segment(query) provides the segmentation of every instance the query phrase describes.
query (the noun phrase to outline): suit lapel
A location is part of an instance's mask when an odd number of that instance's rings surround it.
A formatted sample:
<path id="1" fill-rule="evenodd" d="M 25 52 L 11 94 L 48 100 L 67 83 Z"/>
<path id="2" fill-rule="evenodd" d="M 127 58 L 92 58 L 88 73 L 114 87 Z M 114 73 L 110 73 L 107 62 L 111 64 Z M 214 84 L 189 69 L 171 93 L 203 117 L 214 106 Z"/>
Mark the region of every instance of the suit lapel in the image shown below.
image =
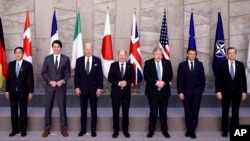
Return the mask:
<path id="1" fill-rule="evenodd" d="M 61 68 L 64 61 L 64 56 L 61 54 L 59 65 L 57 69 L 58 70 Z"/>
<path id="2" fill-rule="evenodd" d="M 228 60 L 227 60 L 224 65 L 226 73 L 228 76 L 228 77 L 232 79 L 229 69 Z M 235 68 L 235 70 L 236 70 L 236 69 Z"/>
<path id="3" fill-rule="evenodd" d="M 234 76 L 235 78 L 238 73 L 239 71 L 239 63 L 235 61 L 235 76 Z"/>
<path id="4" fill-rule="evenodd" d="M 90 70 L 89 75 L 91 74 L 95 64 L 95 60 L 96 61 L 92 55 L 92 62 Z"/>
<path id="5" fill-rule="evenodd" d="M 125 62 L 126 64 L 125 72 L 124 73 L 123 78 L 127 78 L 126 77 L 128 73 L 129 69 L 131 69 L 128 62 Z M 119 62 L 118 65 L 119 67 Z M 119 69 L 120 71 L 120 66 Z"/>
<path id="6" fill-rule="evenodd" d="M 25 67 L 25 61 L 23 60 L 21 65 L 20 68 L 18 76 L 15 77 L 19 78 L 22 72 L 24 67 Z M 16 61 L 15 63 L 15 76 L 16 74 Z"/>
<path id="7" fill-rule="evenodd" d="M 158 79 L 157 73 L 156 66 L 154 59 L 153 59 L 151 63 L 151 67 L 153 72 L 154 75 L 155 73 L 155 77 L 158 81 Z"/>

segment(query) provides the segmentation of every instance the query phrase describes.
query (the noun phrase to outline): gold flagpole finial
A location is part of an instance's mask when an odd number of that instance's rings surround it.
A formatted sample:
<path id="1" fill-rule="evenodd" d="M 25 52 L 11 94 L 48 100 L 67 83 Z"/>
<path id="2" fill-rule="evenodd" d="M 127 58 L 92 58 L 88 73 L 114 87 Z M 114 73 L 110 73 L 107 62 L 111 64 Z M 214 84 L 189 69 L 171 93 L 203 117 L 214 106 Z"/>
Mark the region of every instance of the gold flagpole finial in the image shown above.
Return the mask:
<path id="1" fill-rule="evenodd" d="M 26 10 L 29 11 L 29 7 L 26 7 Z"/>
<path id="2" fill-rule="evenodd" d="M 164 8 L 164 12 L 166 12 L 166 8 Z"/>
<path id="3" fill-rule="evenodd" d="M 109 7 L 105 7 L 107 8 L 108 11 L 109 9 Z"/>
<path id="4" fill-rule="evenodd" d="M 191 8 L 191 9 L 192 14 L 194 9 L 192 8 Z"/>
<path id="5" fill-rule="evenodd" d="M 134 8 L 134 13 L 136 13 L 136 8 Z"/>

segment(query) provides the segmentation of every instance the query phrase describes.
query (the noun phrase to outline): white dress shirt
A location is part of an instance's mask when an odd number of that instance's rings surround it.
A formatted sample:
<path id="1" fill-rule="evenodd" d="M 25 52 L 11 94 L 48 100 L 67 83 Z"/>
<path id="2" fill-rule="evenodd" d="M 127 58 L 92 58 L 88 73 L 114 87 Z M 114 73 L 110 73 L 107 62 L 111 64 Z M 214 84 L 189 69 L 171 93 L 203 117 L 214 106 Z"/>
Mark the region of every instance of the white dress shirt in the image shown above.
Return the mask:
<path id="1" fill-rule="evenodd" d="M 54 64 L 56 64 L 56 56 L 58 56 L 57 59 L 58 65 L 57 68 L 58 66 L 57 70 L 59 67 L 61 54 L 55 55 L 57 54 L 53 54 L 54 58 Z"/>

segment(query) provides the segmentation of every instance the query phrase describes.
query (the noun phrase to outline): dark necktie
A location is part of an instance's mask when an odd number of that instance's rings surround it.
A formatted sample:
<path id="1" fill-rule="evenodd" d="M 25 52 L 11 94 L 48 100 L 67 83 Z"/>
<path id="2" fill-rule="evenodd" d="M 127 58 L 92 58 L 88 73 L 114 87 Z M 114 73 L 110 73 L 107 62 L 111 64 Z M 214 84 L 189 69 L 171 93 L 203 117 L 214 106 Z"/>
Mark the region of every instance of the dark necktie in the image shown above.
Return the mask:
<path id="1" fill-rule="evenodd" d="M 56 56 L 55 65 L 56 71 L 58 68 L 58 56 Z"/>
<path id="2" fill-rule="evenodd" d="M 123 78 L 124 72 L 123 64 L 121 64 L 121 78 Z"/>
<path id="3" fill-rule="evenodd" d="M 90 65 L 89 62 L 89 58 L 87 59 L 86 68 L 86 72 L 89 76 L 89 69 Z"/>
<path id="4" fill-rule="evenodd" d="M 194 61 L 191 61 L 191 71 L 192 73 L 194 69 L 193 62 Z"/>

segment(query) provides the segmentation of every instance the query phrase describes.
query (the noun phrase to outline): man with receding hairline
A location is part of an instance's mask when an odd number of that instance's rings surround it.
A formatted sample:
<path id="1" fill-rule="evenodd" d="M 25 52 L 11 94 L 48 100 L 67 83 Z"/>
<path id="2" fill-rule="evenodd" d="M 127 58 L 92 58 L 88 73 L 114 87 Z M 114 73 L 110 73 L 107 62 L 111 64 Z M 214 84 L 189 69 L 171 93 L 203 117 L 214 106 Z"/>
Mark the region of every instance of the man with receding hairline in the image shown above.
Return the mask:
<path id="1" fill-rule="evenodd" d="M 226 137 L 228 136 L 228 132 L 229 118 L 228 118 L 230 106 L 232 103 L 232 116 L 231 120 L 230 129 L 234 129 L 233 128 L 238 126 L 239 124 L 239 112 L 240 102 L 241 100 L 245 101 L 247 94 L 247 84 L 244 64 L 236 59 L 237 51 L 234 47 L 229 47 L 227 50 L 227 60 L 219 64 L 218 70 L 218 74 L 216 78 L 215 84 L 217 100 L 218 98 L 221 102 L 222 106 L 222 121 L 221 119 L 222 125 L 221 123 L 222 129 L 222 137 Z"/>
<path id="2" fill-rule="evenodd" d="M 79 134 L 78 132 L 78 136 L 82 136 L 86 133 L 87 113 L 88 105 L 88 101 L 89 101 L 91 112 L 91 134 L 92 138 L 97 136 L 96 132 L 97 114 L 97 105 L 98 97 L 101 95 L 103 87 L 103 77 L 102 66 L 100 58 L 97 57 L 93 55 L 93 48 L 91 44 L 92 43 L 86 43 L 84 46 L 84 56 L 81 57 L 77 59 L 76 64 L 75 74 L 74 76 L 75 94 L 79 97 L 80 101 L 81 113 L 81 128 Z"/>
<path id="3" fill-rule="evenodd" d="M 113 138 L 117 138 L 119 133 L 119 116 L 120 104 L 122 108 L 122 125 L 123 133 L 126 138 L 127 138 L 131 137 L 128 131 L 129 121 L 129 112 L 131 93 L 131 83 L 134 81 L 135 77 L 135 73 L 132 64 L 126 61 L 127 52 L 122 49 L 118 51 L 118 61 L 115 62 L 111 64 L 109 72 L 108 77 L 109 82 L 112 84 L 111 91 L 112 104 L 113 114 L 113 126 L 114 132 L 112 136 Z"/>

